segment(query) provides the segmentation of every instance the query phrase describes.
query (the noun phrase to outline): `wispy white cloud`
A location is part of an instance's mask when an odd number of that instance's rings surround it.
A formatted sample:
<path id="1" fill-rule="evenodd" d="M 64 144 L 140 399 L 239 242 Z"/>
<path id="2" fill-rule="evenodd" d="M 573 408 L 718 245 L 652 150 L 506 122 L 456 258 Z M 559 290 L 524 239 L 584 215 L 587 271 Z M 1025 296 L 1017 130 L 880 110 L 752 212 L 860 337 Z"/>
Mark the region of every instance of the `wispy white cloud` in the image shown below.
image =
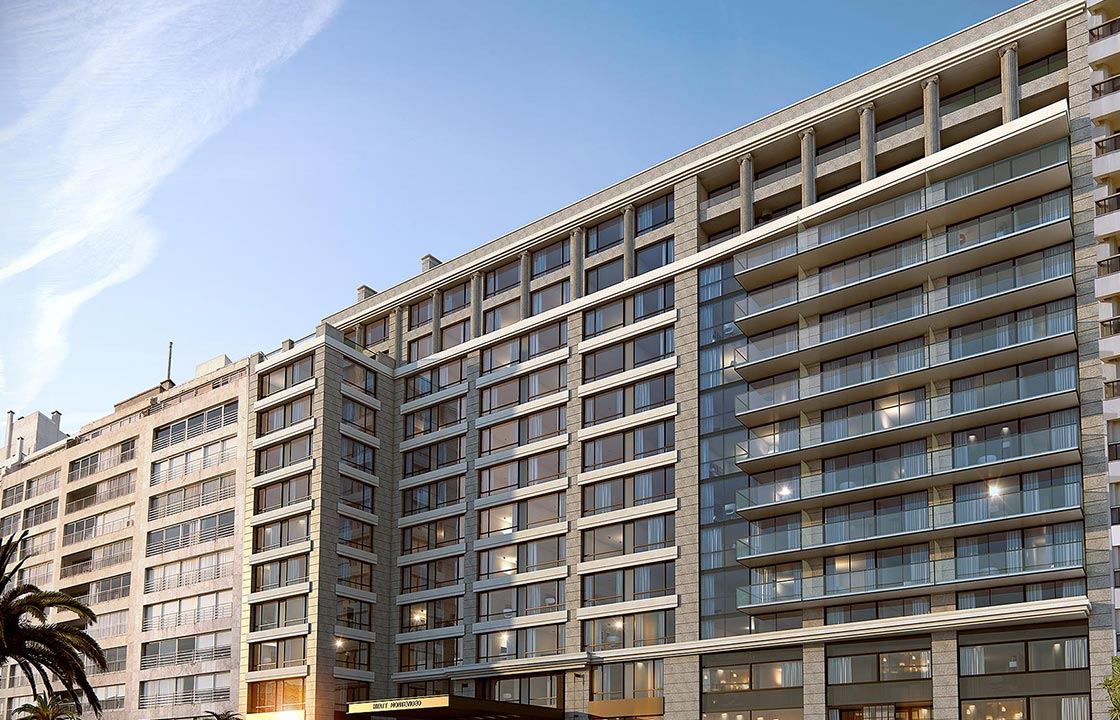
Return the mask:
<path id="1" fill-rule="evenodd" d="M 179 0 L 88 3 L 84 0 L 7 1 L 0 19 L 0 88 L 9 88 L 12 96 L 0 99 L 0 168 L 4 168 L 0 207 L 0 392 L 10 407 L 28 410 L 58 371 L 68 351 L 68 328 L 83 304 L 107 288 L 140 273 L 156 254 L 159 232 L 141 214 L 154 189 L 200 145 L 255 100 L 265 72 L 294 54 L 328 22 L 341 0 Z"/>

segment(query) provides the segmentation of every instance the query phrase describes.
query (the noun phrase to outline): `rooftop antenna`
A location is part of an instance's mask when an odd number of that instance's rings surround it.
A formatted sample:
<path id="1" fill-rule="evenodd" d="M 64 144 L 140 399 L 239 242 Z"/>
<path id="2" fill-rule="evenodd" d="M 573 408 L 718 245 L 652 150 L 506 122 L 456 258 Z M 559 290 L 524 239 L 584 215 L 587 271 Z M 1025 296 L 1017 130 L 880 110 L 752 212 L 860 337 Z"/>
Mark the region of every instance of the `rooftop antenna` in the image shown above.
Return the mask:
<path id="1" fill-rule="evenodd" d="M 171 381 L 171 374 L 172 352 L 173 342 L 169 341 L 168 349 L 167 368 L 166 381 L 169 382 Z"/>

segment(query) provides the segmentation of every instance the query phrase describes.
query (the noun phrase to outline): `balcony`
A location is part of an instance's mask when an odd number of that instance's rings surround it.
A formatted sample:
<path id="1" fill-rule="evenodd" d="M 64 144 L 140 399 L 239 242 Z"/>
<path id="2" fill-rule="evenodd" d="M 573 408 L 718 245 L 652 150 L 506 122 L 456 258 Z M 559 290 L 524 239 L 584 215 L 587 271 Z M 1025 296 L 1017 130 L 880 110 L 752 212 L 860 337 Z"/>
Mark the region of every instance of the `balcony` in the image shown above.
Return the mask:
<path id="1" fill-rule="evenodd" d="M 234 535 L 234 525 L 232 524 L 207 528 L 156 543 L 149 544 L 146 549 L 146 556 L 148 557 L 226 537 Z"/>
<path id="2" fill-rule="evenodd" d="M 150 508 L 148 514 L 148 521 L 160 519 L 182 512 L 203 507 L 234 497 L 236 490 L 235 485 L 231 484 L 226 486 L 221 486 L 216 490 L 188 495 L 184 494 L 183 499 L 176 502 Z M 274 508 L 267 508 L 258 512 L 266 512 Z"/>
<path id="3" fill-rule="evenodd" d="M 1120 356 L 1120 317 L 1100 321 L 1100 334 L 1099 353 L 1102 359 L 1113 359 Z"/>
<path id="4" fill-rule="evenodd" d="M 123 485 L 66 501 L 65 510 L 67 514 L 80 511 L 116 498 L 131 494 L 135 489 L 135 480 Z M 76 492 L 69 495 L 73 496 L 79 494 Z"/>
<path id="5" fill-rule="evenodd" d="M 185 572 L 145 581 L 144 593 L 150 593 L 190 586 L 232 576 L 233 572 L 233 563 L 224 563 L 193 571 Z"/>
<path id="6" fill-rule="evenodd" d="M 1036 253 L 1016 265 L 1014 285 L 1006 286 L 1003 279 L 976 278 L 963 281 L 956 287 L 938 287 L 927 291 L 918 286 L 823 316 L 817 322 L 795 323 L 751 336 L 743 347 L 736 349 L 735 370 L 748 382 L 920 336 L 929 332 L 931 327 L 948 328 L 966 324 L 983 318 L 1069 297 L 1074 293 L 1070 255 L 1058 260 L 1045 260 Z"/>
<path id="7" fill-rule="evenodd" d="M 182 705 L 192 705 L 205 704 L 228 701 L 230 697 L 230 688 L 208 690 L 197 690 L 155 695 L 142 695 L 139 700 L 139 709 L 149 709 Z"/>
<path id="8" fill-rule="evenodd" d="M 989 484 L 989 496 L 961 501 L 952 501 L 910 510 L 876 514 L 870 517 L 831 523 L 820 522 L 757 534 L 737 541 L 736 559 L 746 565 L 791 561 L 812 555 L 813 551 L 840 545 L 851 551 L 895 545 L 905 536 L 904 542 L 925 542 L 933 536 L 955 528 L 970 528 L 982 522 L 987 533 L 1019 527 L 1021 518 L 1047 513 L 1047 522 L 1058 522 L 1082 518 L 1082 486 L 1079 481 L 1024 491 L 1001 490 L 997 480 Z"/>
<path id="9" fill-rule="evenodd" d="M 177 465 L 170 466 L 161 472 L 151 474 L 150 485 L 155 486 L 165 482 L 234 460 L 237 456 L 237 449 L 231 447 L 216 453 Z"/>
<path id="10" fill-rule="evenodd" d="M 1117 92 L 1120 88 L 1120 76 L 1106 79 L 1091 86 L 1091 95 L 1089 112 L 1092 119 L 1098 123 L 1104 121 L 1110 122 L 1115 120 L 1120 110 L 1120 96 Z"/>
<path id="11" fill-rule="evenodd" d="M 935 208 L 952 205 L 938 219 L 938 224 L 951 224 L 981 214 L 993 205 L 1009 205 L 1069 186 L 1068 145 L 1064 138 L 1012 157 L 909 192 L 900 190 L 901 195 L 745 250 L 735 257 L 735 273 L 744 289 L 750 290 L 760 284 L 753 276 L 758 272 L 767 278 L 795 276 L 799 267 L 818 267 L 831 264 L 904 238 L 920 235 L 928 225 L 923 214 Z"/>
<path id="12" fill-rule="evenodd" d="M 1076 368 L 1072 364 L 1067 367 L 1021 375 L 977 388 L 927 397 L 921 392 L 920 400 L 903 399 L 886 408 L 855 414 L 847 414 L 840 420 L 826 420 L 797 427 L 780 429 L 778 433 L 762 435 L 738 444 L 737 463 L 757 469 L 758 465 L 752 461 L 796 451 L 800 462 L 857 451 L 878 445 L 902 442 L 956 429 L 962 421 L 972 425 L 994 423 L 999 417 L 1037 415 L 1077 405 Z"/>
<path id="13" fill-rule="evenodd" d="M 720 189 L 699 203 L 699 219 L 702 223 L 739 210 L 739 182 Z"/>
<path id="14" fill-rule="evenodd" d="M 129 517 L 113 521 L 100 523 L 96 525 L 75 530 L 66 533 L 63 537 L 63 547 L 87 540 L 120 531 L 133 526 L 133 518 Z"/>
<path id="15" fill-rule="evenodd" d="M 202 607 L 195 610 L 172 613 L 151 617 L 145 617 L 142 624 L 142 631 L 148 631 L 180 627 L 201 624 L 232 617 L 233 607 L 231 603 L 217 605 Z"/>
<path id="16" fill-rule="evenodd" d="M 1120 19 L 1115 19 L 1094 27 L 1089 30 L 1088 62 L 1092 65 L 1096 65 L 1120 53 Z"/>
<path id="17" fill-rule="evenodd" d="M 1043 468 L 1080 462 L 1078 424 L 1070 424 L 1003 436 L 991 441 L 977 440 L 967 444 L 907 455 L 888 461 L 871 462 L 834 473 L 815 472 L 780 483 L 770 483 L 741 490 L 736 494 L 736 511 L 747 519 L 764 514 L 789 513 L 830 503 L 848 503 L 879 497 L 886 493 L 902 493 L 984 477 L 994 473 L 1005 475 L 1032 471 Z M 788 460 L 797 461 L 797 455 Z"/>
<path id="18" fill-rule="evenodd" d="M 735 412 L 743 424 L 750 427 L 826 406 L 838 406 L 888 393 L 907 382 L 909 376 L 916 385 L 964 377 L 996 367 L 1004 367 L 1076 350 L 1074 309 L 1071 301 L 1068 307 L 1048 309 L 1038 317 L 1031 315 L 1018 319 L 1015 313 L 1008 316 L 1009 332 L 1002 336 L 961 336 L 951 341 L 940 341 L 912 348 L 907 345 L 879 348 L 862 360 L 834 370 L 811 373 L 801 378 L 800 370 L 766 379 L 764 384 L 752 383 L 749 389 L 736 397 Z"/>
<path id="19" fill-rule="evenodd" d="M 1072 239 L 1070 195 L 1065 191 L 1060 191 L 951 226 L 945 233 L 926 239 L 916 237 L 877 252 L 874 257 L 861 256 L 832 267 L 830 274 L 819 273 L 752 290 L 745 299 L 736 303 L 736 325 L 748 336 L 770 327 L 777 327 L 855 303 L 867 297 L 870 283 L 874 282 L 874 292 L 879 295 L 897 292 L 933 278 L 955 274 L 965 267 L 984 267 Z"/>
<path id="20" fill-rule="evenodd" d="M 93 571 L 98 569 L 116 566 L 129 562 L 131 559 L 131 551 L 114 554 L 65 565 L 60 568 L 60 578 L 63 579 Z"/>
<path id="21" fill-rule="evenodd" d="M 192 650 L 162 654 L 148 654 L 141 657 L 140 669 L 143 670 L 174 665 L 182 665 L 231 658 L 231 645 L 207 648 L 197 648 Z"/>
<path id="22" fill-rule="evenodd" d="M 934 560 L 919 563 L 825 575 L 819 574 L 800 577 L 798 572 L 791 572 L 787 578 L 754 584 L 738 589 L 738 609 L 754 611 L 761 607 L 793 603 L 823 604 L 831 599 L 871 593 L 894 591 L 891 595 L 904 594 L 907 589 L 934 586 L 952 586 L 967 583 L 985 587 L 1007 583 L 1001 579 L 1046 574 L 1056 578 L 1075 577 L 1083 574 L 1084 542 L 1079 541 L 1052 545 Z"/>

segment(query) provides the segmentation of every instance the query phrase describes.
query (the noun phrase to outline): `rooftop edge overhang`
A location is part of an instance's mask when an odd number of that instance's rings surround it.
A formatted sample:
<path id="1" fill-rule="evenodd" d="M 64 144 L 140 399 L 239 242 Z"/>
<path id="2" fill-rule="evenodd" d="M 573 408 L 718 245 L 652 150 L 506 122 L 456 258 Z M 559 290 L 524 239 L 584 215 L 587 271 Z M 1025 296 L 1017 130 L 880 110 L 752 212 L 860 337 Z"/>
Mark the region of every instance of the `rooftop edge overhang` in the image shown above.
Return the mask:
<path id="1" fill-rule="evenodd" d="M 349 704 L 347 715 L 368 718 L 391 716 L 399 719 L 434 720 L 562 720 L 564 713 L 561 709 L 454 695 L 427 696 L 383 699 Z"/>

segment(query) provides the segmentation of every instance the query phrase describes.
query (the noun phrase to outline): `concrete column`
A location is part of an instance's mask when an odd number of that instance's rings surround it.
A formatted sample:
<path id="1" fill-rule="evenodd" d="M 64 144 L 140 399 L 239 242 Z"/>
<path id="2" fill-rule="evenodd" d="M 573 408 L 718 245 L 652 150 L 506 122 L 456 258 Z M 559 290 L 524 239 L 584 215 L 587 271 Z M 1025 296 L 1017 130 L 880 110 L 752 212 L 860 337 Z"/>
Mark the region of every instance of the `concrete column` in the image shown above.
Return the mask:
<path id="1" fill-rule="evenodd" d="M 482 310 L 484 283 L 484 276 L 482 272 L 475 272 L 472 277 L 471 298 L 471 329 L 472 337 L 476 338 L 482 336 Z"/>
<path id="2" fill-rule="evenodd" d="M 530 294 L 531 296 L 530 283 L 532 269 L 531 266 L 531 255 L 529 251 L 523 251 L 520 255 L 520 274 L 521 315 L 522 319 L 530 317 L 531 312 Z"/>
<path id="3" fill-rule="evenodd" d="M 941 149 L 940 137 L 941 127 L 939 96 L 939 77 L 935 75 L 921 82 L 923 93 L 923 110 L 925 137 L 925 152 L 927 156 L 937 152 Z"/>
<path id="4" fill-rule="evenodd" d="M 753 202 L 754 198 L 753 185 L 753 157 L 751 153 L 746 153 L 737 160 L 739 167 L 739 177 L 740 219 L 739 226 L 741 234 L 753 228 L 754 222 Z"/>
<path id="5" fill-rule="evenodd" d="M 816 202 L 817 195 L 816 188 L 816 159 L 815 130 L 812 126 L 799 132 L 799 136 L 801 143 L 801 167 L 802 207 L 806 207 Z"/>
<path id="6" fill-rule="evenodd" d="M 933 680 L 933 718 L 956 718 L 960 712 L 958 686 L 958 651 L 955 631 L 939 631 L 931 634 L 931 660 Z"/>
<path id="7" fill-rule="evenodd" d="M 634 254 L 636 230 L 635 223 L 635 207 L 632 205 L 627 205 L 624 209 L 623 221 L 624 225 L 623 255 L 624 271 L 624 278 L 628 279 L 634 276 L 635 268 Z"/>
<path id="8" fill-rule="evenodd" d="M 572 300 L 583 296 L 583 284 L 584 232 L 582 228 L 576 228 L 570 232 L 570 296 Z"/>
<path id="9" fill-rule="evenodd" d="M 432 294 L 432 319 L 431 323 L 432 341 L 432 349 L 433 353 L 438 352 L 442 349 L 441 336 L 441 310 L 442 294 L 440 290 L 435 290 Z"/>
<path id="10" fill-rule="evenodd" d="M 403 346 L 403 310 L 399 307 L 393 309 L 391 321 L 392 325 L 394 354 L 397 362 L 401 363 L 405 361 L 402 354 Z"/>
<path id="11" fill-rule="evenodd" d="M 1020 114 L 1020 104 L 1021 90 L 1019 80 L 1019 66 L 1016 41 L 999 48 L 1001 70 L 1002 112 L 1002 119 L 1004 123 L 1017 119 Z"/>
<path id="12" fill-rule="evenodd" d="M 803 646 L 803 717 L 823 720 L 827 717 L 826 680 L 826 668 L 825 651 L 823 643 Z"/>
<path id="13" fill-rule="evenodd" d="M 866 182 L 876 177 L 876 128 L 874 103 L 870 102 L 859 108 L 861 160 L 861 182 Z"/>

